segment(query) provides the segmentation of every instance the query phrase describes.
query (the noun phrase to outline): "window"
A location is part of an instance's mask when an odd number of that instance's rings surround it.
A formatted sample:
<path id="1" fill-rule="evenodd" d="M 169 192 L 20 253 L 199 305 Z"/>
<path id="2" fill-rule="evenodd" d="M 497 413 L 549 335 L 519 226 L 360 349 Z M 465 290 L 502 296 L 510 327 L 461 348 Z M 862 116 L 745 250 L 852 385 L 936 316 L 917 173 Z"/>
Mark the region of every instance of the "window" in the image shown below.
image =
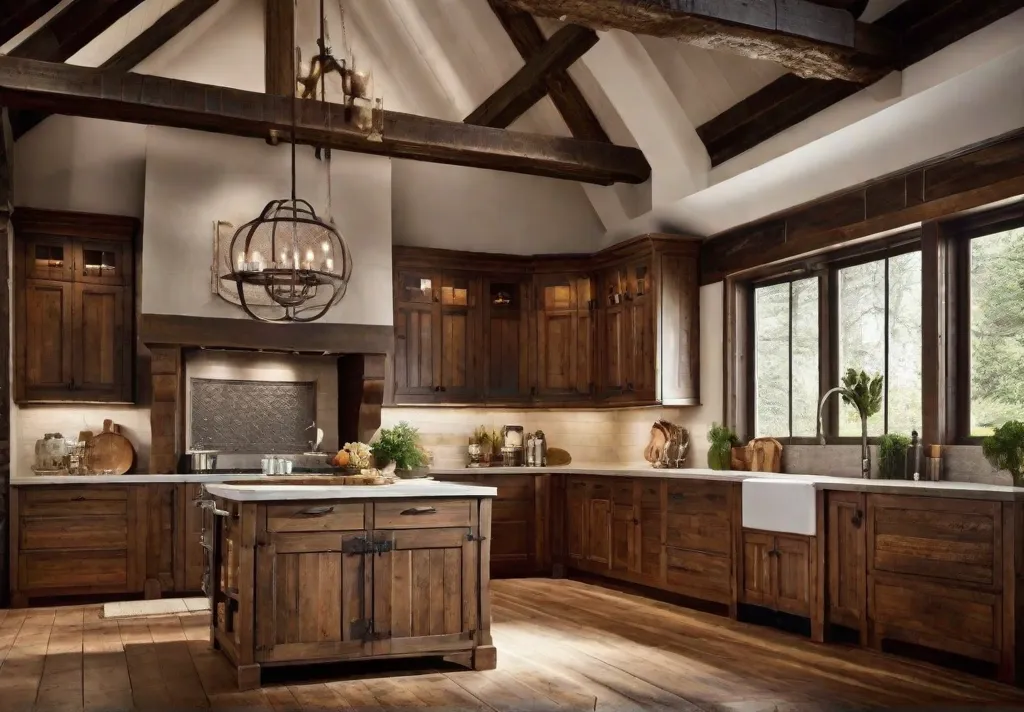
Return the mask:
<path id="1" fill-rule="evenodd" d="M 819 389 L 819 285 L 816 277 L 754 288 L 754 362 L 755 374 L 754 397 L 754 427 L 757 436 L 791 437 L 813 437 L 816 432 L 816 411 Z"/>
<path id="2" fill-rule="evenodd" d="M 1009 420 L 1021 417 L 1021 407 L 1024 402 L 1024 226 L 985 234 L 970 240 L 969 259 L 970 325 L 969 336 L 970 400 L 969 436 L 983 436 Z"/>
<path id="3" fill-rule="evenodd" d="M 850 368 L 871 374 L 880 373 L 886 378 L 882 410 L 868 421 L 868 435 L 874 437 L 889 432 L 907 434 L 922 428 L 922 273 L 921 252 L 916 251 L 838 269 L 838 315 L 839 379 Z M 859 436 L 861 432 L 860 418 L 852 407 L 840 407 L 839 436 Z"/>

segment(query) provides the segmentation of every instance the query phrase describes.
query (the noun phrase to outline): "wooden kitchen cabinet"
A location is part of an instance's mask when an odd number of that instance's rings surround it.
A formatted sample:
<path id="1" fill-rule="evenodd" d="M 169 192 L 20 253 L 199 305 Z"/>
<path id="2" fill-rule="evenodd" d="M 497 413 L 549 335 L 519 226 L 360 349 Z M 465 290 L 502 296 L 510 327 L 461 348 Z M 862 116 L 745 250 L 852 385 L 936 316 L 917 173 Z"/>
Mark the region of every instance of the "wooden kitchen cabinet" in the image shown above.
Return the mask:
<path id="1" fill-rule="evenodd" d="M 734 526 L 739 513 L 739 484 L 688 480 L 668 480 L 667 485 L 666 518 L 666 586 L 685 595 L 731 605 L 734 599 L 732 581 L 733 536 Z"/>
<path id="2" fill-rule="evenodd" d="M 395 247 L 395 323 L 394 386 L 390 401 L 396 404 L 443 403 L 513 405 L 528 403 L 539 407 L 614 406 L 652 404 L 699 405 L 699 243 L 684 238 L 650 235 L 637 238 L 592 255 L 529 257 Z M 442 304 L 444 300 L 458 301 L 460 279 L 469 302 Z"/>
<path id="3" fill-rule="evenodd" d="M 815 545 L 816 541 L 814 537 L 743 530 L 742 537 L 743 549 L 741 596 L 742 602 L 809 618 L 812 614 L 812 604 L 816 579 Z"/>
<path id="4" fill-rule="evenodd" d="M 17 234 L 15 264 L 15 398 L 18 403 L 49 402 L 131 402 L 134 377 L 134 241 L 138 226 L 136 219 L 20 208 L 14 219 Z"/>
<path id="5" fill-rule="evenodd" d="M 826 561 L 827 567 L 826 612 L 828 622 L 862 631 L 862 637 L 866 635 L 867 601 L 866 522 L 866 502 L 864 493 L 831 491 L 827 493 L 826 499 L 828 510 L 826 515 L 827 541 Z"/>
<path id="6" fill-rule="evenodd" d="M 142 488 L 130 486 L 40 486 L 12 488 L 11 507 L 12 533 L 11 598 L 14 606 L 23 607 L 33 597 L 129 594 L 142 591 L 145 574 L 145 530 L 140 518 L 148 503 Z"/>
<path id="7" fill-rule="evenodd" d="M 569 402 L 590 399 L 594 390 L 594 327 L 591 279 L 586 275 L 573 274 L 555 275 L 544 274 L 537 277 L 534 289 L 537 295 L 536 306 L 537 369 L 533 394 L 539 401 Z"/>
<path id="8" fill-rule="evenodd" d="M 498 492 L 492 506 L 491 578 L 502 578 L 543 575 L 550 572 L 551 561 L 550 542 L 550 521 L 551 475 L 515 474 L 494 475 L 471 470 L 464 474 L 436 476 L 439 480 L 497 488 Z"/>

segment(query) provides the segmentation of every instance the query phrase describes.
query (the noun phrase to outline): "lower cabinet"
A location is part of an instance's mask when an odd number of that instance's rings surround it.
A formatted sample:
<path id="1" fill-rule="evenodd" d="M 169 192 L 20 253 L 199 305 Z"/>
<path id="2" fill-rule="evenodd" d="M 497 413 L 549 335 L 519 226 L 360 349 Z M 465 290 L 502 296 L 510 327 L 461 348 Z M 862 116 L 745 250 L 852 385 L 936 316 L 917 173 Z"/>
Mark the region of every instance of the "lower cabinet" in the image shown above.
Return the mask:
<path id="1" fill-rule="evenodd" d="M 826 615 L 829 622 L 866 632 L 867 606 L 867 586 L 865 493 L 832 491 L 826 494 L 826 518 L 827 538 Z"/>
<path id="2" fill-rule="evenodd" d="M 104 484 L 75 486 L 47 485 L 16 486 L 11 489 L 12 562 L 10 580 L 13 604 L 23 606 L 33 598 L 142 594 L 153 599 L 165 593 L 192 593 L 201 591 L 204 566 L 202 543 L 202 512 L 191 504 L 201 486 L 197 484 Z"/>
<path id="3" fill-rule="evenodd" d="M 511 474 L 488 474 L 484 472 L 471 472 L 463 474 L 438 476 L 440 480 L 498 488 L 498 495 L 493 501 L 492 521 L 491 574 L 492 578 L 524 577 L 550 574 L 551 563 L 551 545 L 549 537 L 551 522 L 551 475 Z"/>
<path id="4" fill-rule="evenodd" d="M 608 576 L 697 598 L 731 605 L 735 602 L 733 580 L 733 531 L 738 522 L 739 484 L 647 478 L 569 476 L 566 486 L 566 520 L 567 564 L 570 569 Z"/>
<path id="5" fill-rule="evenodd" d="M 812 537 L 742 530 L 743 556 L 741 572 L 740 602 L 762 606 L 770 609 L 811 618 L 816 580 L 816 565 L 815 561 L 816 538 Z"/>

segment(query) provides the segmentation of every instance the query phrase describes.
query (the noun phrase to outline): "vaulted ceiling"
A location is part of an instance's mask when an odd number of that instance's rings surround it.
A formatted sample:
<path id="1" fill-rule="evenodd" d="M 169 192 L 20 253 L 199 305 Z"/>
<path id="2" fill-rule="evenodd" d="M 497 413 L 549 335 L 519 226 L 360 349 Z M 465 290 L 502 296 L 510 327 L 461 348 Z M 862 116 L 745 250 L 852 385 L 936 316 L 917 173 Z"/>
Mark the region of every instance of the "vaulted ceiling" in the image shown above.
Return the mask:
<path id="1" fill-rule="evenodd" d="M 451 121 L 510 127 L 514 130 L 634 146 L 642 150 L 654 171 L 648 186 L 584 187 L 597 213 L 609 229 L 628 223 L 657 207 L 693 195 L 760 162 L 737 158 L 861 91 L 900 92 L 886 85 L 887 77 L 1024 7 L 1024 0 L 806 0 L 783 3 L 725 0 L 717 7 L 771 7 L 771 16 L 706 16 L 690 11 L 696 4 L 662 0 L 326 0 L 328 23 L 334 45 L 349 44 L 360 67 L 372 68 L 377 89 L 391 110 Z M 0 52 L 11 55 L 126 70 L 177 32 L 189 33 L 188 24 L 205 12 L 229 14 L 231 5 L 251 0 L 0 0 Z M 316 0 L 298 0 L 297 33 L 306 56 L 313 53 L 318 13 Z M 27 131 L 42 115 L 22 115 L 15 125 Z M 804 66 L 799 52 L 820 52 L 825 59 Z M 783 13 L 794 7 L 806 8 L 800 15 L 783 27 Z M 562 17 L 595 28 L 566 31 Z M 616 12 L 615 5 L 654 15 Z M 822 72 L 855 80 L 818 78 Z M 634 35 L 617 27 L 644 31 Z M 870 52 L 862 38 L 871 37 Z"/>

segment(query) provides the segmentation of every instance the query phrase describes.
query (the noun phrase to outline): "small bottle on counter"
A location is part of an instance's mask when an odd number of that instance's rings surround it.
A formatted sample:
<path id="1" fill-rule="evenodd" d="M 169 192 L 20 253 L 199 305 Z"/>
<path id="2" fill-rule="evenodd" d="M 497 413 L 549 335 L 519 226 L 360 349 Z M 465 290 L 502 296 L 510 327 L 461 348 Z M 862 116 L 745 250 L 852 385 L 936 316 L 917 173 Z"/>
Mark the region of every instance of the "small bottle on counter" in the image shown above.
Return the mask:
<path id="1" fill-rule="evenodd" d="M 913 473 L 912 480 L 917 481 L 921 480 L 922 460 L 922 447 L 918 433 L 915 429 L 912 433 L 910 452 L 909 451 Z"/>
<path id="2" fill-rule="evenodd" d="M 533 443 L 534 457 L 534 466 L 541 467 L 546 466 L 546 454 L 547 446 L 545 437 L 543 432 L 539 430 L 535 434 Z"/>
<path id="3" fill-rule="evenodd" d="M 525 451 L 525 463 L 527 467 L 531 467 L 536 466 L 535 455 L 535 445 L 536 439 L 532 433 L 527 436 Z"/>
<path id="4" fill-rule="evenodd" d="M 925 478 L 929 481 L 940 481 L 942 472 L 942 449 L 940 445 L 930 445 L 928 451 L 928 455 L 925 460 Z"/>

